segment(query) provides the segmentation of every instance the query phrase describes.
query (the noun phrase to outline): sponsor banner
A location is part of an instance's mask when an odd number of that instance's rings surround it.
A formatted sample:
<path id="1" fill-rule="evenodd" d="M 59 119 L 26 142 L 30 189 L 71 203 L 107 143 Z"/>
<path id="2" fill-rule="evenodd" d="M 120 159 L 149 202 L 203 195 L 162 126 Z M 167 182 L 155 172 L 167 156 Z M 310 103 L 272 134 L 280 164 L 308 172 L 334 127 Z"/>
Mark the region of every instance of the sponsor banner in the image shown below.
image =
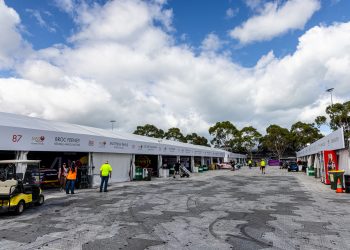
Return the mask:
<path id="1" fill-rule="evenodd" d="M 337 150 L 345 148 L 345 144 L 344 137 L 343 128 L 340 128 L 332 133 L 311 144 L 311 145 L 297 152 L 297 157 L 307 156 L 310 155 L 315 154 L 322 151 L 329 150 Z"/>
<path id="2" fill-rule="evenodd" d="M 336 152 L 333 150 L 326 151 L 328 150 L 324 151 L 324 168 L 325 178 L 324 182 L 325 184 L 329 184 L 331 183 L 329 177 L 328 173 L 329 171 L 338 170 L 338 165 Z"/>
<path id="3" fill-rule="evenodd" d="M 0 150 L 27 151 L 51 151 L 74 152 L 94 152 L 117 153 L 138 154 L 161 155 L 207 156 L 212 157 L 224 157 L 225 153 L 223 152 L 195 149 L 158 143 L 148 143 L 115 138 L 80 134 L 56 132 L 50 131 L 19 128 L 8 127 L 2 126 L 0 129 Z"/>

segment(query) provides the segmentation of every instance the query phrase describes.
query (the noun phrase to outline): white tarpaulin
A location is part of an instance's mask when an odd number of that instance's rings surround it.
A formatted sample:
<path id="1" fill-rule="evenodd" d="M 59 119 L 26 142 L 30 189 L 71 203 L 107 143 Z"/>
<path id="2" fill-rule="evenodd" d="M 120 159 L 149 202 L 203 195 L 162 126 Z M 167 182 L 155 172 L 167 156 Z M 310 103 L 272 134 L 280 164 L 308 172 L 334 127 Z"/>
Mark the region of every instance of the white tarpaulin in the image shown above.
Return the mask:
<path id="1" fill-rule="evenodd" d="M 128 154 L 103 153 L 93 153 L 93 166 L 95 166 L 94 171 L 94 181 L 93 179 L 94 186 L 96 186 L 100 185 L 100 167 L 107 159 L 113 170 L 112 173 L 112 178 L 108 181 L 111 182 L 121 182 L 130 181 L 130 175 L 129 175 L 131 160 L 132 160 L 132 156 Z"/>
<path id="2" fill-rule="evenodd" d="M 312 156 L 308 156 L 307 159 L 307 167 L 311 167 L 313 164 L 312 160 Z"/>
<path id="3" fill-rule="evenodd" d="M 345 174 L 350 174 L 350 166 L 349 151 L 347 150 L 340 150 L 339 153 L 339 163 L 338 163 L 340 171 L 341 170 L 345 170 Z"/>

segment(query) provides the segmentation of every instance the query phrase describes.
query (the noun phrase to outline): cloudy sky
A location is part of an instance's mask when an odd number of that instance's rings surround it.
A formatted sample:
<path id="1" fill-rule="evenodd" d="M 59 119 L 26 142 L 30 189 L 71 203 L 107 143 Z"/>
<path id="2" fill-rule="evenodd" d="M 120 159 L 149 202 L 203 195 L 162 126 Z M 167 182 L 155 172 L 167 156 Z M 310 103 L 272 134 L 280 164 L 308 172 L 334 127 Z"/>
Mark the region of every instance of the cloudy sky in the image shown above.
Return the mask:
<path id="1" fill-rule="evenodd" d="M 330 104 L 330 95 L 324 91 L 334 86 L 334 100 L 341 102 L 350 99 L 350 0 L 344 0 L 186 0 L 151 0 L 147 1 L 129 0 L 100 1 L 84 0 L 33 0 L 29 1 L 13 0 L 0 0 L 0 111 L 105 128 L 111 128 L 110 120 L 115 120 L 119 130 L 131 132 L 139 125 L 150 123 L 160 128 L 179 127 L 186 133 L 195 132 L 205 135 L 209 127 L 218 121 L 231 120 L 239 129 L 250 124 L 263 132 L 266 126 L 273 123 L 288 127 L 297 121 L 311 122 L 318 115 L 323 114 L 325 107 Z"/>

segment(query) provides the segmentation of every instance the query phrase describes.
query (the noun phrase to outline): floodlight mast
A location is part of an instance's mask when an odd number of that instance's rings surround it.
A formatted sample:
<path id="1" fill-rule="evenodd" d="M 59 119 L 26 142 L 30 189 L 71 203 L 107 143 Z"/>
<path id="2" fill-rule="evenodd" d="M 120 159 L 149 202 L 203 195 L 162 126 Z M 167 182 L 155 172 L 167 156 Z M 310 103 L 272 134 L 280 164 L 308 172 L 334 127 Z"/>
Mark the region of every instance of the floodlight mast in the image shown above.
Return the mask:
<path id="1" fill-rule="evenodd" d="M 112 128 L 112 132 L 114 129 L 114 123 L 117 121 L 113 120 L 110 120 Z"/>
<path id="2" fill-rule="evenodd" d="M 331 96 L 331 105 L 333 108 L 333 104 L 332 93 L 334 89 L 335 88 L 330 88 L 325 91 L 328 92 L 329 92 Z"/>

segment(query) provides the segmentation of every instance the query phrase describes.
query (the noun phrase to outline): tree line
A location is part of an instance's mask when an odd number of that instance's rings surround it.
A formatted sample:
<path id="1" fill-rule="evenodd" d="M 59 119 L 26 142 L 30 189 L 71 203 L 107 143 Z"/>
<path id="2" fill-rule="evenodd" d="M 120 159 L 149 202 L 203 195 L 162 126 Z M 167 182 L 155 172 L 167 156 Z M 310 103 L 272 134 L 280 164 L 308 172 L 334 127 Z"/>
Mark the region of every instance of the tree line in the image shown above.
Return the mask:
<path id="1" fill-rule="evenodd" d="M 296 152 L 323 137 L 319 129 L 323 125 L 329 126 L 333 131 L 343 126 L 346 139 L 350 137 L 350 101 L 342 103 L 337 103 L 326 108 L 326 116 L 318 116 L 313 123 L 306 123 L 299 121 L 293 124 L 290 129 L 285 128 L 275 124 L 269 125 L 266 129 L 266 134 L 263 136 L 256 128 L 249 126 L 238 129 L 234 124 L 229 121 L 221 121 L 210 127 L 208 131 L 212 138 L 209 145 L 207 138 L 201 136 L 196 133 L 192 133 L 184 135 L 178 127 L 169 128 L 166 132 L 149 123 L 143 126 L 137 126 L 134 134 L 189 143 L 196 145 L 211 146 L 233 152 L 247 154 L 252 157 L 253 153 L 260 153 L 264 155 L 271 155 L 281 158 L 286 155 L 293 156 Z"/>

